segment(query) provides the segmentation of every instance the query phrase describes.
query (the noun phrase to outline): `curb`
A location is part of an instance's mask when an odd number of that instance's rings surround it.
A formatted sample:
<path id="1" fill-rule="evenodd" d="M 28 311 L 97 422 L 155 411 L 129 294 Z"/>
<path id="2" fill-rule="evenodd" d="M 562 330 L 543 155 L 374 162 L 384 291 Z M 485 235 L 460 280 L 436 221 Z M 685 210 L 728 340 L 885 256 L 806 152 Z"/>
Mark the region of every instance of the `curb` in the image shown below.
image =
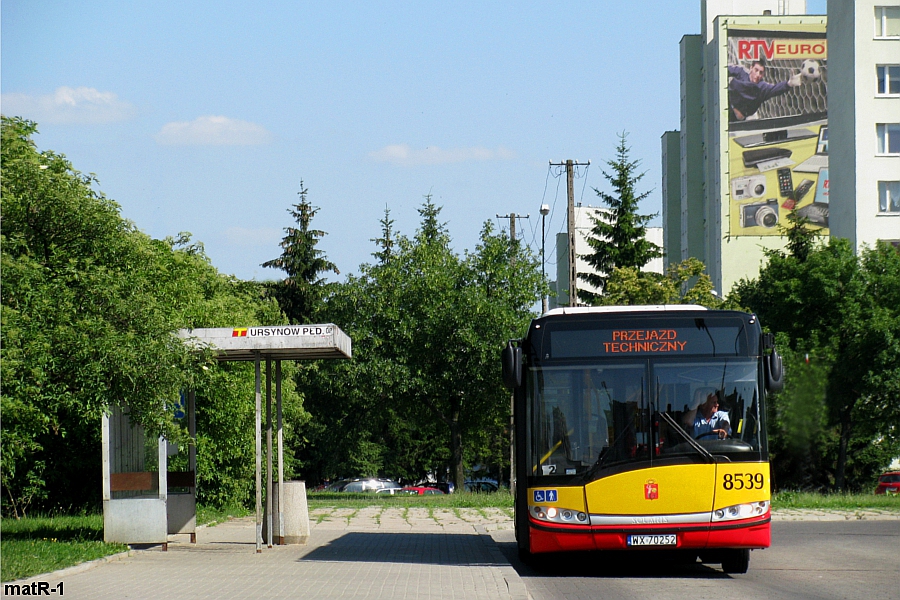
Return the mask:
<path id="1" fill-rule="evenodd" d="M 13 583 L 31 581 L 39 578 L 43 580 L 50 578 L 61 578 L 87 571 L 99 565 L 123 559 L 134 555 L 142 550 L 129 549 L 129 550 L 92 560 L 54 571 L 32 575 L 25 578 L 1 583 Z M 198 531 L 209 526 L 207 523 L 196 527 Z"/>
<path id="2" fill-rule="evenodd" d="M 509 596 L 512 600 L 531 600 L 524 583 L 514 568 L 510 564 L 497 546 L 489 532 L 481 524 L 477 524 L 473 527 L 485 545 L 491 558 L 496 564 L 507 585 Z"/>
<path id="3" fill-rule="evenodd" d="M 54 578 L 62 578 L 87 571 L 99 565 L 123 559 L 134 555 L 136 551 L 132 549 L 115 554 L 110 555 L 54 571 L 29 576 L 25 578 L 2 583 L 11 583 L 31 581 L 39 578 L 43 580 Z"/>

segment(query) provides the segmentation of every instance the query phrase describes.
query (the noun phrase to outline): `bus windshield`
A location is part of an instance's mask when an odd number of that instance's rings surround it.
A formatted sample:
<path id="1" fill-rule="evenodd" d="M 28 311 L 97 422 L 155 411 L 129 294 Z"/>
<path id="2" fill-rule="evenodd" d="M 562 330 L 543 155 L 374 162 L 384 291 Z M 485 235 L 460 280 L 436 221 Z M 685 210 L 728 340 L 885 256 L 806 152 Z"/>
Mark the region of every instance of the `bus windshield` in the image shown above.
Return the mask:
<path id="1" fill-rule="evenodd" d="M 592 364 L 535 367 L 527 384 L 532 425 L 528 443 L 531 475 L 538 477 L 579 476 L 591 479 L 609 473 L 656 464 L 675 464 L 700 461 L 733 460 L 761 460 L 765 458 L 765 439 L 761 433 L 758 359 L 735 358 L 698 358 L 689 360 L 655 359 L 601 362 Z"/>

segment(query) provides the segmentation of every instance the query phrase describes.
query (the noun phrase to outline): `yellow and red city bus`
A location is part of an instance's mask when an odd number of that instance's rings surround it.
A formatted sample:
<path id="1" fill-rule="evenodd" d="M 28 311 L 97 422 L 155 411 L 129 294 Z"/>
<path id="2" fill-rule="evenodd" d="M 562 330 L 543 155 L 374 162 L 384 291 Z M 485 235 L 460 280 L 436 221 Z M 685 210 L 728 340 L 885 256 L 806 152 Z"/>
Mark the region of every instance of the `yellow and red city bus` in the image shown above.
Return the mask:
<path id="1" fill-rule="evenodd" d="M 726 573 L 742 573 L 748 570 L 750 550 L 770 546 L 770 475 L 765 428 L 765 394 L 783 387 L 783 368 L 770 334 L 763 334 L 755 314 L 682 305 L 554 309 L 533 320 L 524 339 L 510 341 L 502 355 L 504 383 L 514 391 L 516 472 L 515 527 L 520 556 L 527 561 L 542 553 L 582 550 L 670 550 L 690 560 L 721 564 Z"/>

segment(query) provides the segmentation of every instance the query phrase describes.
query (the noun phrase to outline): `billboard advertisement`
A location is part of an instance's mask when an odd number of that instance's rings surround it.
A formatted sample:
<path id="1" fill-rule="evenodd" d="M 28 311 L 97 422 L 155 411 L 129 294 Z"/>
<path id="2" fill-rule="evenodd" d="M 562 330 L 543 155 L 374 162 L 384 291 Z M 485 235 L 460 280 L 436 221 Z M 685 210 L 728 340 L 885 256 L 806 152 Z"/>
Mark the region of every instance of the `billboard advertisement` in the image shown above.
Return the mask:
<path id="1" fill-rule="evenodd" d="M 727 55 L 721 80 L 727 82 L 727 158 L 722 165 L 727 166 L 728 236 L 781 236 L 792 212 L 807 219 L 811 228 L 819 229 L 828 234 L 829 216 L 827 92 L 827 44 L 824 24 L 773 24 L 746 26 L 731 24 L 727 26 Z"/>

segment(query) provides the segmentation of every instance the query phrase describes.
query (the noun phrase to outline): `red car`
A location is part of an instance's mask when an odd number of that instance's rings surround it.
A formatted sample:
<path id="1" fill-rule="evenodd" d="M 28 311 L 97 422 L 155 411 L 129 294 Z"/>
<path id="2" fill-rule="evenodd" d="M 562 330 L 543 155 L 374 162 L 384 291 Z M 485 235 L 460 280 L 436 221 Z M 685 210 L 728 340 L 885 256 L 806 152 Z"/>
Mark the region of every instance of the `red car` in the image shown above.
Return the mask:
<path id="1" fill-rule="evenodd" d="M 401 489 L 399 493 L 403 494 L 414 495 L 443 495 L 443 492 L 439 489 L 431 487 L 421 486 L 408 486 Z"/>
<path id="2" fill-rule="evenodd" d="M 879 478 L 875 494 L 900 494 L 900 471 L 894 471 L 882 474 Z"/>

